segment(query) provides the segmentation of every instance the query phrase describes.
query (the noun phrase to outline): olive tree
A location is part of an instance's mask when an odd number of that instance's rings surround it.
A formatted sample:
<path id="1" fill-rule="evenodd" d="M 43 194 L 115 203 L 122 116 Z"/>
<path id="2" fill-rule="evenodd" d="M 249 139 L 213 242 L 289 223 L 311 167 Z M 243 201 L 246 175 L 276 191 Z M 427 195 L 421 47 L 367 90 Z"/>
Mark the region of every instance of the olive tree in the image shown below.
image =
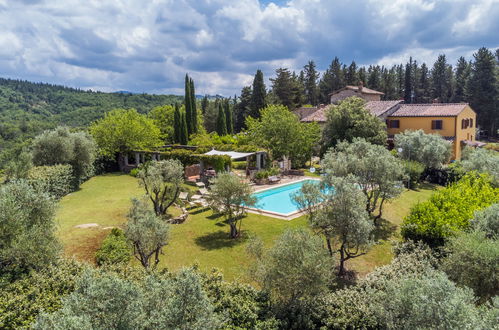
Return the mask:
<path id="1" fill-rule="evenodd" d="M 483 231 L 488 238 L 494 238 L 499 239 L 499 203 L 496 203 L 482 210 L 475 212 L 473 220 L 471 222 L 472 228 L 476 231 Z"/>
<path id="2" fill-rule="evenodd" d="M 356 182 L 366 197 L 365 202 L 365 209 L 372 216 L 377 209 L 378 213 L 375 217 L 375 222 L 381 217 L 385 201 L 398 196 L 403 190 L 402 181 L 405 177 L 404 165 L 383 146 L 372 144 L 361 138 L 355 138 L 351 143 L 345 142 L 340 142 L 337 147 L 328 151 L 323 158 L 322 165 L 326 180 L 332 177 L 342 177 L 350 175 L 354 176 Z"/>
<path id="3" fill-rule="evenodd" d="M 121 278 L 115 274 L 101 273 L 86 271 L 77 284 L 76 290 L 63 299 L 62 308 L 52 313 L 42 313 L 34 326 L 35 329 L 170 329 L 220 329 L 223 324 L 223 318 L 214 312 L 214 308 L 202 286 L 201 277 L 191 270 L 185 269 L 173 276 L 169 274 L 163 275 L 151 275 L 140 281 Z"/>
<path id="4" fill-rule="evenodd" d="M 441 166 L 449 161 L 451 154 L 451 142 L 447 141 L 437 134 L 427 134 L 422 130 L 412 131 L 408 130 L 406 131 L 395 135 L 394 140 L 395 148 L 401 150 L 400 156 L 404 159 L 409 160 L 416 161 L 423 164 L 428 168 L 440 168 Z"/>
<path id="5" fill-rule="evenodd" d="M 475 231 L 470 233 L 464 233 L 450 238 L 445 246 L 447 255 L 443 262 L 443 269 L 451 279 L 460 285 L 473 289 L 476 295 L 485 301 L 499 294 L 499 274 L 497 270 L 499 269 L 499 239 L 495 238 L 487 238 L 485 233 L 481 231 Z"/>
<path id="6" fill-rule="evenodd" d="M 140 180 L 141 185 L 145 188 L 148 197 L 153 205 L 154 212 L 159 216 L 164 216 L 169 208 L 177 199 L 180 193 L 183 180 L 184 169 L 182 164 L 179 160 L 171 159 L 172 160 L 154 161 L 146 163 L 141 166 L 137 176 Z"/>
<path id="7" fill-rule="evenodd" d="M 327 121 L 324 128 L 322 140 L 324 151 L 328 148 L 336 146 L 338 142 L 345 141 L 351 142 L 356 138 L 363 138 L 370 143 L 380 145 L 385 145 L 387 140 L 386 125 L 380 120 L 369 112 L 365 107 L 365 100 L 354 96 L 341 101 L 338 105 L 331 105 L 327 111 Z"/>
<path id="8" fill-rule="evenodd" d="M 237 238 L 240 234 L 241 227 L 244 210 L 245 207 L 251 207 L 255 205 L 257 201 L 255 197 L 251 195 L 253 192 L 249 184 L 245 182 L 238 177 L 228 172 L 220 173 L 220 174 L 212 180 L 211 188 L 211 192 L 208 198 L 210 204 L 223 215 L 230 226 L 230 238 Z"/>
<path id="9" fill-rule="evenodd" d="M 374 226 L 364 206 L 366 198 L 356 185 L 354 177 L 350 175 L 345 177 L 331 177 L 324 179 L 322 189 L 316 184 L 305 184 L 301 191 L 292 197 L 300 208 L 308 213 L 311 226 L 325 237 L 330 256 L 335 252 L 339 252 L 339 275 L 345 275 L 345 262 L 350 259 L 358 257 L 365 254 L 372 243 L 372 233 Z"/>
<path id="10" fill-rule="evenodd" d="M 462 158 L 460 163 L 462 167 L 465 171 L 476 171 L 489 174 L 491 178 L 492 182 L 495 186 L 499 186 L 499 153 L 490 150 L 478 148 L 467 148 L 463 151 Z"/>
<path id="11" fill-rule="evenodd" d="M 16 181 L 0 186 L 0 277 L 5 276 L 7 280 L 19 277 L 33 270 L 38 270 L 48 266 L 56 261 L 60 251 L 60 245 L 55 234 L 56 228 L 54 219 L 56 207 L 56 203 L 50 195 L 44 192 L 36 190 L 25 181 Z"/>
<path id="12" fill-rule="evenodd" d="M 135 257 L 146 270 L 150 268 L 155 269 L 159 261 L 159 256 L 162 252 L 162 248 L 167 244 L 169 228 L 169 224 L 156 215 L 153 211 L 149 209 L 144 201 L 133 199 L 131 208 L 127 217 L 128 219 L 125 234 L 128 239 L 132 243 Z M 154 261 L 151 266 L 151 259 L 154 255 Z"/>
<path id="13" fill-rule="evenodd" d="M 41 166 L 63 164 L 68 164 L 72 166 L 73 177 L 74 181 L 72 185 L 76 188 L 86 179 L 92 176 L 94 171 L 94 163 L 96 156 L 96 145 L 92 137 L 85 132 L 72 132 L 66 127 L 59 127 L 54 130 L 44 132 L 35 138 L 32 145 L 33 161 L 34 165 Z"/>

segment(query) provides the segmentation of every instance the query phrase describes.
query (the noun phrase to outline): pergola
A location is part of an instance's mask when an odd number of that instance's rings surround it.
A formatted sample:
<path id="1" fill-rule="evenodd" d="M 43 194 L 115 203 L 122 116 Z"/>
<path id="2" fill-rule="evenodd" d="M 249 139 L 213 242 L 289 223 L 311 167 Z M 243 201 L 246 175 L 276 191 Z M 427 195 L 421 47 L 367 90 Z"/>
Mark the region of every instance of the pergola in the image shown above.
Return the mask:
<path id="1" fill-rule="evenodd" d="M 204 154 L 207 155 L 223 155 L 228 156 L 233 160 L 239 160 L 246 159 L 247 163 L 247 167 L 249 167 L 250 158 L 254 155 L 256 156 L 256 168 L 259 170 L 264 167 L 265 167 L 265 156 L 266 152 L 265 151 L 261 151 L 245 153 L 238 152 L 232 151 L 220 151 L 213 149 L 212 150 Z"/>

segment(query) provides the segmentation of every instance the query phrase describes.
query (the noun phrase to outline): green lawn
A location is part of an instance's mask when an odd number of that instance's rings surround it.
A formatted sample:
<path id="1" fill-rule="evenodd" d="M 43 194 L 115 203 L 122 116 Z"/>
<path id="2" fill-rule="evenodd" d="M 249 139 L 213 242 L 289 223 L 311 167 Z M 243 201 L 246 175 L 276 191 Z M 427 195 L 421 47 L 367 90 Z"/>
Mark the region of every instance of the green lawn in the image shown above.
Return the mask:
<path id="1" fill-rule="evenodd" d="M 228 239 L 228 226 L 221 219 L 214 216 L 211 211 L 194 210 L 184 224 L 172 225 L 169 244 L 164 248 L 164 254 L 161 258 L 161 265 L 173 270 L 197 263 L 201 269 L 208 271 L 215 267 L 222 270 L 226 278 L 230 280 L 237 279 L 248 282 L 247 271 L 249 260 L 244 248 L 250 235 L 258 235 L 269 246 L 285 228 L 308 226 L 304 216 L 290 221 L 281 220 L 250 213 L 242 222 L 242 237 L 236 240 Z M 92 178 L 81 186 L 80 190 L 63 198 L 57 216 L 59 227 L 59 234 L 65 249 L 65 253 L 81 260 L 92 262 L 95 251 L 108 231 L 105 227 L 120 226 L 126 221 L 125 217 L 130 205 L 130 198 L 142 195 L 144 191 L 139 187 L 137 179 L 127 175 L 111 174 Z M 386 206 L 383 227 L 378 236 L 384 239 L 366 255 L 350 261 L 346 265 L 363 274 L 380 265 L 390 262 L 392 257 L 390 249 L 389 237 L 397 237 L 397 228 L 413 203 L 427 199 L 432 192 L 433 186 L 426 186 L 417 191 L 407 191 L 403 195 Z M 77 224 L 97 223 L 100 227 L 90 228 L 74 228 Z"/>

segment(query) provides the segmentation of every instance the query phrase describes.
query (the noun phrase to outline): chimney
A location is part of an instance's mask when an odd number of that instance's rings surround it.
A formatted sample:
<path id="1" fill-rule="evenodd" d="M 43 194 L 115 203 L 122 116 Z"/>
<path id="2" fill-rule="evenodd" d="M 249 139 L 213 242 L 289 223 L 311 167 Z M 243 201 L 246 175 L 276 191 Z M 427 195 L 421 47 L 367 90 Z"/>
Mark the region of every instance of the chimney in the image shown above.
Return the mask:
<path id="1" fill-rule="evenodd" d="M 358 88 L 359 93 L 362 93 L 363 87 L 363 82 L 361 81 L 359 81 Z"/>

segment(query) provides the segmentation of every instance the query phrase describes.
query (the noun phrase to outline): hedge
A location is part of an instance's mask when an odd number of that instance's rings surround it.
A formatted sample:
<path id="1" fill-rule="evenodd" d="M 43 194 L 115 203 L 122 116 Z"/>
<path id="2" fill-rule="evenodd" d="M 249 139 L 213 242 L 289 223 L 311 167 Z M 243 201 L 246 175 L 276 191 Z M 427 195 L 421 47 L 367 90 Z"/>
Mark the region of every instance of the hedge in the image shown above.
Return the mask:
<path id="1" fill-rule="evenodd" d="M 131 247 L 124 233 L 121 229 L 113 228 L 103 241 L 100 248 L 96 252 L 95 258 L 96 262 L 99 266 L 106 265 L 124 264 L 128 263 L 132 255 Z"/>
<path id="2" fill-rule="evenodd" d="M 62 165 L 44 166 L 37 166 L 30 169 L 28 176 L 28 182 L 35 187 L 41 190 L 48 192 L 57 198 L 61 198 L 69 193 L 73 191 L 73 173 L 72 166 L 67 164 Z"/>
<path id="3" fill-rule="evenodd" d="M 145 159 L 150 159 L 152 158 L 151 154 L 155 153 L 161 155 L 161 160 L 170 159 L 178 159 L 184 166 L 187 166 L 199 163 L 201 160 L 206 165 L 212 166 L 215 170 L 220 171 L 224 171 L 226 166 L 231 166 L 231 157 L 224 155 L 214 155 L 196 154 L 189 150 L 180 149 L 176 149 L 171 151 L 157 152 L 148 150 L 146 151 L 136 151 L 139 152 L 144 152 L 148 153 Z"/>
<path id="4" fill-rule="evenodd" d="M 402 236 L 406 239 L 417 241 L 423 241 L 434 247 L 443 245 L 446 239 L 469 227 L 475 211 L 485 208 L 492 204 L 499 202 L 499 188 L 495 188 L 491 185 L 489 176 L 470 172 L 457 182 L 452 184 L 445 188 L 436 192 L 425 202 L 417 204 L 411 209 L 410 213 L 404 220 L 401 230 Z"/>

